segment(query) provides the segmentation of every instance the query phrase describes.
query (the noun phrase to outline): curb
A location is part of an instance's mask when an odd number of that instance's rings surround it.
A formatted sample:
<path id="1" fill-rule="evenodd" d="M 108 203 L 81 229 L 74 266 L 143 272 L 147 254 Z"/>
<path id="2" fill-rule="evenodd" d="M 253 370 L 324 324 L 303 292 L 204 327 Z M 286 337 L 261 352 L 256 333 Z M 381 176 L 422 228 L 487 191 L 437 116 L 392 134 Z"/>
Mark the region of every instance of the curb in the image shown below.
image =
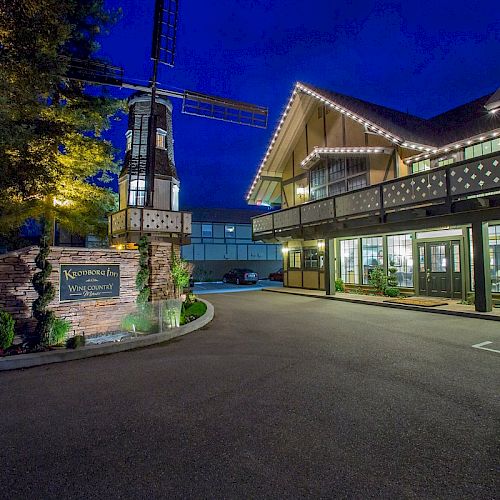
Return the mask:
<path id="1" fill-rule="evenodd" d="M 177 329 L 149 335 L 143 337 L 127 339 L 121 342 L 106 344 L 86 346 L 72 350 L 68 349 L 59 351 L 51 351 L 39 353 L 25 354 L 16 355 L 0 358 L 0 371 L 5 371 L 38 366 L 55 363 L 70 361 L 115 353 L 136 349 L 166 342 L 175 338 L 180 337 L 197 330 L 211 322 L 214 316 L 214 306 L 209 302 L 199 298 L 199 300 L 207 305 L 207 311 L 203 316 Z"/>
<path id="2" fill-rule="evenodd" d="M 389 308 L 410 310 L 436 314 L 463 317 L 493 321 L 500 321 L 500 316 L 488 316 L 480 312 L 476 312 L 441 310 L 412 305 L 396 304 L 381 302 L 375 302 L 341 297 L 329 296 L 311 295 L 303 294 L 298 292 L 280 291 L 268 288 L 263 288 L 262 291 L 276 293 L 286 294 L 310 298 L 322 299 L 346 302 L 358 304 Z"/>

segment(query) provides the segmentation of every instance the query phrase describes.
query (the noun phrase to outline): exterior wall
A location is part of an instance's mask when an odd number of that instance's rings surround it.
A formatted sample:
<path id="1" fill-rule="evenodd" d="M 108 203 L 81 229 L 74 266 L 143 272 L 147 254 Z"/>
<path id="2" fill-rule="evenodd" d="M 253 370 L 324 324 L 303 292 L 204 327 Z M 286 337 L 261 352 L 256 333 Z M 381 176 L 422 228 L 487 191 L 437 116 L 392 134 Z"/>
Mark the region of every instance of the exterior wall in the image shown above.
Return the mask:
<path id="1" fill-rule="evenodd" d="M 233 267 L 247 267 L 257 272 L 260 277 L 264 277 L 280 268 L 282 263 L 281 245 L 256 242 L 252 241 L 251 224 L 211 223 L 194 222 L 192 228 L 191 244 L 182 247 L 181 252 L 184 259 L 194 263 L 195 267 L 193 275 L 196 280 L 218 280 Z M 212 228 L 212 237 L 202 237 L 202 224 L 209 224 Z M 234 237 L 226 237 L 225 226 L 234 226 Z"/>
<path id="2" fill-rule="evenodd" d="M 134 310 L 137 293 L 135 285 L 139 256 L 137 251 L 106 249 L 95 250 L 83 248 L 52 247 L 48 259 L 53 267 L 50 279 L 56 290 L 56 297 L 49 306 L 58 316 L 68 319 L 72 324 L 71 334 L 92 334 L 118 330 L 122 317 Z M 0 256 L 0 308 L 13 314 L 19 331 L 26 329 L 30 331 L 34 326 L 31 308 L 37 294 L 32 285 L 31 280 L 36 271 L 35 258 L 38 252 L 38 247 L 30 247 Z M 61 263 L 84 264 L 120 264 L 120 298 L 102 299 L 75 302 L 59 302 L 59 271 Z"/>

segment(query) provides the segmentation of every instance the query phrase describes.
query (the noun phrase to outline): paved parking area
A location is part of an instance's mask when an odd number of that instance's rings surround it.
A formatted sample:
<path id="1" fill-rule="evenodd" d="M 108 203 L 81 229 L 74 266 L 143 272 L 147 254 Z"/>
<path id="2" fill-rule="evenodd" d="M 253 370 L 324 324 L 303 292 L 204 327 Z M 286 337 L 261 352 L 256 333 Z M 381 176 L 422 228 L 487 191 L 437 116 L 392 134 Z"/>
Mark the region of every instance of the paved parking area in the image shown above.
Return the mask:
<path id="1" fill-rule="evenodd" d="M 239 292 L 258 291 L 264 288 L 282 288 L 284 283 L 270 280 L 259 280 L 256 285 L 238 285 L 230 283 L 216 282 L 197 282 L 193 289 L 194 293 L 199 295 L 220 293 Z"/>
<path id="2" fill-rule="evenodd" d="M 55 498 L 411 498 L 498 499 L 498 457 L 500 353 L 471 346 L 500 346 L 500 332 L 496 322 L 361 305 L 278 293 L 254 292 L 211 295 L 217 315 L 208 327 L 169 344 L 97 358 L 0 374 L 1 415 L 0 452 L 2 499 Z"/>

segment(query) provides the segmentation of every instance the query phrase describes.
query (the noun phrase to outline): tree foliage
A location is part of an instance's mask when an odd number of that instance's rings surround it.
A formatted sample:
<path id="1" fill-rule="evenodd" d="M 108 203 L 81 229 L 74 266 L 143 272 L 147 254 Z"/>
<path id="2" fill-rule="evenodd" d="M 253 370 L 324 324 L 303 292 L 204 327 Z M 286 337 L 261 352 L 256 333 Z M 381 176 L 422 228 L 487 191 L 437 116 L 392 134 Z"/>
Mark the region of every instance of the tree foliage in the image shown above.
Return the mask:
<path id="1" fill-rule="evenodd" d="M 0 0 L 0 232 L 6 232 L 20 226 L 28 217 L 52 219 L 56 218 L 64 228 L 81 235 L 91 233 L 106 234 L 105 213 L 115 209 L 116 197 L 110 190 L 87 182 L 91 176 L 105 182 L 109 180 L 107 172 L 117 172 L 113 148 L 109 142 L 102 139 L 101 134 L 124 106 L 121 101 L 90 91 L 83 83 L 70 80 L 66 77 L 70 58 L 90 59 L 98 48 L 97 39 L 115 20 L 117 13 L 105 9 L 104 0 Z"/>

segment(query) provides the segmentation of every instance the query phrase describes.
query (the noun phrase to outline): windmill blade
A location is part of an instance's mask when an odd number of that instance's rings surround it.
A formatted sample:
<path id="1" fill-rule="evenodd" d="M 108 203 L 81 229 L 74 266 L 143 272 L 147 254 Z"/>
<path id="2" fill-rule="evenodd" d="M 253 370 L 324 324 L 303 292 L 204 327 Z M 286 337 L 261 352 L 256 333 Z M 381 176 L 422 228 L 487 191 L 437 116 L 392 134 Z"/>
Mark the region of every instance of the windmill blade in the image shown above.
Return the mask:
<path id="1" fill-rule="evenodd" d="M 67 61 L 68 69 L 65 76 L 68 78 L 85 82 L 115 86 L 123 86 L 124 80 L 124 75 L 123 68 L 90 59 L 83 60 L 81 59 L 71 58 L 71 60 Z"/>
<path id="2" fill-rule="evenodd" d="M 176 39 L 178 19 L 178 0 L 155 0 L 155 6 L 154 25 L 151 58 L 160 63 L 173 67 L 174 63 L 176 44 Z"/>
<path id="3" fill-rule="evenodd" d="M 219 120 L 244 125 L 260 128 L 266 128 L 268 119 L 268 109 L 264 107 L 223 98 L 190 91 L 184 91 L 183 98 L 182 112 L 186 114 Z"/>

